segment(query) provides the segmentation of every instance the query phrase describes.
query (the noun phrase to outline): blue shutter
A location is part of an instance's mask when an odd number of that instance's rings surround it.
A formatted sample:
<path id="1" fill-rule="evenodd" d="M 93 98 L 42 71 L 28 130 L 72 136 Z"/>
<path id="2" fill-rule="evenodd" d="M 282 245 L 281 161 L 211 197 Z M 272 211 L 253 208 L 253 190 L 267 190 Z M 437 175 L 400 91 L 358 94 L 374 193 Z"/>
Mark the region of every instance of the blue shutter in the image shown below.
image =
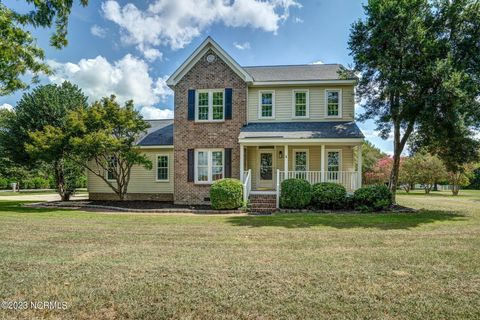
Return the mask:
<path id="1" fill-rule="evenodd" d="M 225 156 L 224 154 L 225 160 L 225 165 L 224 170 L 225 178 L 231 178 L 232 176 L 232 148 L 225 148 L 224 150 L 225 152 Z"/>
<path id="2" fill-rule="evenodd" d="M 188 149 L 187 152 L 187 182 L 194 182 L 194 165 L 195 161 L 194 156 L 194 149 Z"/>
<path id="3" fill-rule="evenodd" d="M 195 90 L 188 90 L 188 120 L 195 120 Z"/>
<path id="4" fill-rule="evenodd" d="M 233 89 L 231 88 L 225 88 L 225 119 L 232 119 L 232 108 L 233 102 L 232 98 L 233 94 Z"/>

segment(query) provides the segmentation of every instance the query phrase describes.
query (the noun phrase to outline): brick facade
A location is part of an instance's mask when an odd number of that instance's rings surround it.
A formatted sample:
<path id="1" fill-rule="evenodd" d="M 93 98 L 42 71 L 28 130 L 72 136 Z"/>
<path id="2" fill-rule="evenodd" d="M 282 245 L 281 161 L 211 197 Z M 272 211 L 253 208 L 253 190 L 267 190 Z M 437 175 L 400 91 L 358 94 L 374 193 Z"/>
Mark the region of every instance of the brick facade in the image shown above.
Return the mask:
<path id="1" fill-rule="evenodd" d="M 174 197 L 174 202 L 178 204 L 206 204 L 205 198 L 209 197 L 210 185 L 199 185 L 187 181 L 188 169 L 187 150 L 203 148 L 232 148 L 232 178 L 239 178 L 240 154 L 238 139 L 241 127 L 246 123 L 247 85 L 226 63 L 210 49 L 187 73 L 174 88 L 175 95 L 174 100 L 174 156 L 175 160 Z M 223 89 L 225 88 L 233 88 L 232 119 L 213 123 L 198 123 L 188 120 L 188 89 Z M 205 57 L 210 54 L 214 54 L 217 58 L 211 63 L 207 62 Z"/>

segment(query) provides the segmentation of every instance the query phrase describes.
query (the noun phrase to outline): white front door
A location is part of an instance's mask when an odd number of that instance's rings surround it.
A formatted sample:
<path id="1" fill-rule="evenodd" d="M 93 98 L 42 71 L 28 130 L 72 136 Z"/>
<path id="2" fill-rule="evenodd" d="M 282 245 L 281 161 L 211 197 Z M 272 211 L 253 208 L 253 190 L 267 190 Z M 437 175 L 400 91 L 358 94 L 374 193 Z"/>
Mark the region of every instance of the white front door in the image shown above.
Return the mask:
<path id="1" fill-rule="evenodd" d="M 274 189 L 274 150 L 259 150 L 259 159 L 258 184 L 258 189 Z"/>

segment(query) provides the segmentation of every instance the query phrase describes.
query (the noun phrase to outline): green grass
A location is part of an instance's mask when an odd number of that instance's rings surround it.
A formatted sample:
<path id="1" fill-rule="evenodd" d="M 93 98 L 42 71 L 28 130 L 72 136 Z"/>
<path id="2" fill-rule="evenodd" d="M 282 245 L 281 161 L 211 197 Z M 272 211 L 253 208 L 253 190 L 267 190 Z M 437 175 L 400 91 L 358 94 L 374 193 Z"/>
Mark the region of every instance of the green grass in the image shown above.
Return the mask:
<path id="1" fill-rule="evenodd" d="M 4 191 L 2 190 L 0 193 L 0 197 L 3 196 L 9 196 L 30 195 L 57 195 L 58 193 L 54 190 L 41 190 L 21 191 L 20 192 Z M 78 191 L 77 190 L 76 195 L 83 195 L 87 194 L 86 189 L 82 189 Z"/>
<path id="2" fill-rule="evenodd" d="M 480 191 L 462 191 L 461 197 L 452 197 L 445 193 L 426 196 L 419 192 L 398 196 L 399 204 L 424 209 L 417 213 L 401 214 L 322 214 L 259 216 L 220 216 L 101 214 L 76 211 L 24 208 L 17 202 L 0 201 L 0 301 L 63 301 L 68 303 L 68 310 L 40 311 L 0 311 L 1 318 L 133 319 L 193 318 L 200 319 L 321 319 L 338 318 L 427 319 L 480 319 Z"/>

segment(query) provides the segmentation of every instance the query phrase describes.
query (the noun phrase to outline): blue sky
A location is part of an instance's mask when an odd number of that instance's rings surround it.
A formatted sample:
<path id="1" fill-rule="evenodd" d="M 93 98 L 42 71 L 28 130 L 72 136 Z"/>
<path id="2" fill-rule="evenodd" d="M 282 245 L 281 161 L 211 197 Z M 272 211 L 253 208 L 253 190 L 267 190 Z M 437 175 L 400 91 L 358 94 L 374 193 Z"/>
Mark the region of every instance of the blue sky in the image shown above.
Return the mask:
<path id="1" fill-rule="evenodd" d="M 228 53 L 242 65 L 305 64 L 320 61 L 324 63 L 341 63 L 347 66 L 353 64 L 347 47 L 350 25 L 363 16 L 362 1 L 348 0 L 268 0 L 264 1 L 248 0 L 223 1 L 219 0 L 205 0 L 91 1 L 88 7 L 74 6 L 69 26 L 68 46 L 60 51 L 49 46 L 50 30 L 32 30 L 39 44 L 45 51 L 48 62 L 56 71 L 55 77 L 43 78 L 42 83 L 60 82 L 66 79 L 78 84 L 93 100 L 114 92 L 121 100 L 133 98 L 141 113 L 148 118 L 172 117 L 173 97 L 164 81 L 191 53 L 208 35 L 212 36 Z M 369 140 L 385 151 L 391 153 L 393 143 L 389 140 L 385 141 L 376 136 L 373 123 L 358 123 Z M 18 92 L 10 96 L 0 97 L 0 106 L 7 104 L 14 106 L 23 92 Z M 6 0 L 6 6 L 21 11 L 27 11 L 28 7 L 22 1 Z"/>

